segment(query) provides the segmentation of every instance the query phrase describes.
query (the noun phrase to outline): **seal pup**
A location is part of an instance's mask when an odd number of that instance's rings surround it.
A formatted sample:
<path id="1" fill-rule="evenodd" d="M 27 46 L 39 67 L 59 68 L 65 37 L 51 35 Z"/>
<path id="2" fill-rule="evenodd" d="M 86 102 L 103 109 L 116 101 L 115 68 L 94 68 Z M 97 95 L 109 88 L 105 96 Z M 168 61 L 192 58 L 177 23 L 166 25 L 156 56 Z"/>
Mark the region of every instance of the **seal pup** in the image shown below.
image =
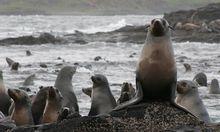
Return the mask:
<path id="1" fill-rule="evenodd" d="M 3 76 L 3 73 L 0 69 L 0 111 L 2 111 L 4 115 L 8 116 L 6 115 L 8 115 L 8 111 L 10 107 L 11 103 L 11 99 L 8 95 L 7 93 L 7 89 L 5 88 Z"/>
<path id="2" fill-rule="evenodd" d="M 188 111 L 175 103 L 175 94 L 177 78 L 177 70 L 175 61 L 173 48 L 172 46 L 170 29 L 172 28 L 165 19 L 153 19 L 148 27 L 148 31 L 146 41 L 143 48 L 137 65 L 136 74 L 136 95 L 130 100 L 124 103 L 117 106 L 114 110 L 118 110 L 133 105 L 143 102 L 154 101 L 169 101 L 173 105 L 179 109 L 181 109 L 186 112 L 189 113 Z"/>
<path id="3" fill-rule="evenodd" d="M 207 77 L 205 73 L 201 72 L 197 74 L 196 74 L 194 78 L 193 79 L 194 83 L 195 82 L 200 86 L 206 86 L 207 88 Z"/>
<path id="4" fill-rule="evenodd" d="M 47 95 L 50 87 L 45 87 L 41 86 L 40 88 L 39 86 L 39 90 L 36 95 L 33 99 L 32 101 L 32 105 L 31 109 L 33 118 L 35 125 L 39 124 L 42 118 L 45 106 L 46 106 Z"/>
<path id="5" fill-rule="evenodd" d="M 31 56 L 32 54 L 30 50 L 26 50 L 26 56 Z"/>
<path id="6" fill-rule="evenodd" d="M 191 112 L 201 120 L 207 123 L 210 123 L 210 120 L 209 115 L 199 95 L 198 88 L 194 82 L 192 81 L 184 80 L 180 80 L 182 81 L 178 81 L 177 86 L 177 94 L 178 92 L 175 102 L 178 104 L 182 106 Z"/>
<path id="7" fill-rule="evenodd" d="M 46 104 L 43 115 L 42 119 L 42 123 L 52 123 L 57 121 L 59 114 L 60 111 L 62 107 L 62 100 L 63 98 L 58 89 L 53 88 L 55 87 L 50 87 L 47 95 L 47 99 Z"/>
<path id="8" fill-rule="evenodd" d="M 6 56 L 6 61 L 8 64 L 10 68 L 11 66 L 11 70 L 17 71 L 19 66 L 21 65 L 17 62 L 16 62 L 13 60 L 7 57 Z"/>
<path id="9" fill-rule="evenodd" d="M 186 73 L 187 72 L 193 71 L 192 70 L 191 65 L 187 63 L 182 64 L 184 65 Z"/>
<path id="10" fill-rule="evenodd" d="M 116 107 L 116 102 L 114 97 L 111 92 L 107 78 L 103 75 L 99 74 L 95 74 L 95 75 L 91 77 L 92 82 L 93 82 L 91 98 L 91 106 L 90 111 L 88 115 L 88 116 L 92 116 L 106 114 L 113 110 L 112 109 Z"/>
<path id="11" fill-rule="evenodd" d="M 209 90 L 209 94 L 220 94 L 220 92 L 219 83 L 217 79 L 213 79 L 211 82 L 211 84 Z"/>
<path id="12" fill-rule="evenodd" d="M 11 119 L 15 121 L 15 123 L 17 126 L 26 125 L 30 125 L 34 124 L 32 115 L 31 110 L 31 101 L 29 97 L 24 91 L 16 89 L 8 89 L 8 95 L 13 99 L 15 106 L 11 115 Z"/>
<path id="13" fill-rule="evenodd" d="M 66 107 L 67 107 L 71 110 L 70 111 L 74 113 L 75 112 L 79 112 L 79 109 L 77 99 L 73 90 L 72 81 L 73 73 L 74 75 L 76 71 L 76 67 L 68 66 L 63 67 L 61 70 L 60 70 L 56 79 L 55 84 L 54 86 L 60 91 L 62 96 L 63 96 L 63 105 L 61 106 Z"/>
<path id="14" fill-rule="evenodd" d="M 121 94 L 118 100 L 117 99 L 117 104 L 120 104 L 130 100 L 130 99 L 134 97 L 135 93 L 135 89 L 133 87 L 131 83 L 125 82 L 123 84 L 122 83 Z"/>

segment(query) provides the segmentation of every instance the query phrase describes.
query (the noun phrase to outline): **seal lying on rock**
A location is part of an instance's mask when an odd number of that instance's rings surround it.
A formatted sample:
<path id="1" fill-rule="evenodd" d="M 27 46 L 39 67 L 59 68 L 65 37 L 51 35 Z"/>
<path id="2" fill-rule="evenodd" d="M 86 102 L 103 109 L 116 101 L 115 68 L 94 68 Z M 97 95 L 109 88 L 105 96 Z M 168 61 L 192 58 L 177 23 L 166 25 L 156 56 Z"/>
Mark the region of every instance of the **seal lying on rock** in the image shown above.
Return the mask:
<path id="1" fill-rule="evenodd" d="M 73 73 L 74 75 L 76 71 L 76 67 L 68 66 L 63 67 L 61 70 L 60 70 L 56 79 L 55 84 L 54 86 L 60 91 L 64 99 L 63 100 L 63 105 L 61 106 L 66 107 L 68 107 L 69 108 L 71 112 L 79 112 L 78 102 L 74 92 L 73 90 L 72 81 Z"/>
<path id="2" fill-rule="evenodd" d="M 11 70 L 17 71 L 20 64 L 17 62 L 16 62 L 13 60 L 7 57 L 6 56 L 6 61 L 8 64 L 10 68 L 11 66 Z"/>
<path id="3" fill-rule="evenodd" d="M 8 89 L 8 95 L 13 99 L 15 106 L 15 107 L 11 115 L 11 119 L 15 121 L 15 123 L 17 126 L 26 125 L 30 125 L 34 124 L 32 115 L 31 110 L 31 101 L 29 97 L 24 91 L 16 89 Z"/>
<path id="4" fill-rule="evenodd" d="M 115 110 L 123 109 L 125 107 L 137 104 L 141 102 L 158 101 L 169 101 L 176 107 L 185 111 L 189 113 L 187 110 L 179 106 L 174 102 L 177 78 L 177 71 L 172 44 L 170 36 L 170 27 L 168 23 L 165 19 L 153 19 L 148 29 L 147 38 L 143 48 L 137 65 L 136 76 L 136 96 L 129 101 L 122 104 L 116 107 Z"/>
<path id="5" fill-rule="evenodd" d="M 195 82 L 200 86 L 206 86 L 207 88 L 207 77 L 205 73 L 201 72 L 197 74 L 196 74 L 194 78 L 193 79 L 194 83 Z"/>
<path id="6" fill-rule="evenodd" d="M 91 79 L 93 83 L 91 99 L 92 99 L 91 104 L 91 106 L 90 111 L 88 115 L 91 116 L 99 115 L 102 114 L 106 114 L 113 110 L 112 109 L 116 107 L 116 102 L 114 97 L 111 92 L 107 78 L 103 75 L 99 74 L 97 74 L 93 76 L 92 75 Z"/>
<path id="7" fill-rule="evenodd" d="M 182 80 L 177 83 L 177 94 L 178 92 L 176 99 L 176 103 L 184 107 L 188 110 L 192 112 L 195 115 L 201 120 L 207 123 L 210 123 L 210 120 L 209 115 L 200 97 L 198 92 L 198 88 L 194 82 L 185 80 Z"/>
<path id="8" fill-rule="evenodd" d="M 211 82 L 211 84 L 209 90 L 209 94 L 220 94 L 220 92 L 219 83 L 217 79 L 213 79 Z"/>
<path id="9" fill-rule="evenodd" d="M 2 111 L 4 115 L 8 115 L 8 111 L 11 104 L 11 100 L 7 93 L 4 83 L 3 77 L 3 73 L 0 69 L 0 111 Z"/>
<path id="10" fill-rule="evenodd" d="M 62 100 L 63 98 L 58 89 L 56 89 L 52 87 L 50 87 L 47 95 L 47 99 L 46 104 L 43 115 L 42 119 L 42 123 L 52 123 L 57 121 L 59 114 L 60 111 L 62 107 Z"/>
<path id="11" fill-rule="evenodd" d="M 32 101 L 32 105 L 31 109 L 33 117 L 34 122 L 36 125 L 39 124 L 42 118 L 45 106 L 46 106 L 47 95 L 50 87 L 45 87 L 41 86 L 40 88 L 39 86 L 39 90 L 36 95 Z"/>

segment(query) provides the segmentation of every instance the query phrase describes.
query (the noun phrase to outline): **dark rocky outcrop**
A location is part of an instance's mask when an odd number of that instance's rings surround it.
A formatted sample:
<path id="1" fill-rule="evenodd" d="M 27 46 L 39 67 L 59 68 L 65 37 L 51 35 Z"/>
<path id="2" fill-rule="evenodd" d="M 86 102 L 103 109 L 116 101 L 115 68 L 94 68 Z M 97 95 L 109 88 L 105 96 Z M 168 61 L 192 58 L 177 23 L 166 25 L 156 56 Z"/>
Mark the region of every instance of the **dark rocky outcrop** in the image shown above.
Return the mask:
<path id="1" fill-rule="evenodd" d="M 219 43 L 220 41 L 220 32 L 219 28 L 220 22 L 220 3 L 215 3 L 193 10 L 183 11 L 185 10 L 175 12 L 167 13 L 164 14 L 164 17 L 170 24 L 172 26 L 176 29 L 173 33 L 173 40 L 178 42 L 189 41 L 200 42 Z"/>
<path id="2" fill-rule="evenodd" d="M 54 36 L 48 33 L 41 33 L 39 37 L 29 36 L 25 36 L 14 38 L 8 38 L 0 40 L 0 45 L 9 45 L 13 44 L 18 45 L 27 45 L 40 44 L 53 43 L 51 44 L 60 43 L 63 41 L 61 38 L 57 38 Z"/>
<path id="3" fill-rule="evenodd" d="M 58 123 L 44 125 L 24 127 L 18 127 L 11 130 L 14 132 L 22 132 L 20 131 L 27 132 L 25 131 L 31 132 L 35 130 L 46 132 L 58 132 L 62 131 L 69 132 L 73 132 L 71 131 L 78 132 L 86 131 L 88 132 L 93 131 L 100 132 L 106 131 L 110 132 L 115 131 L 126 132 L 130 131 L 134 132 L 141 131 L 177 131 L 179 130 L 184 131 L 188 130 L 193 131 L 207 131 L 214 132 L 220 129 L 220 125 L 218 124 L 207 125 L 200 121 L 195 117 L 191 115 L 186 113 L 183 111 L 173 107 L 170 103 L 166 102 L 151 102 L 142 104 L 128 108 L 123 110 L 115 111 L 111 112 L 109 116 L 102 116 L 90 117 L 86 116 L 82 117 L 78 116 L 71 116 Z M 0 130 L 7 130 L 11 129 L 10 127 L 0 126 Z"/>

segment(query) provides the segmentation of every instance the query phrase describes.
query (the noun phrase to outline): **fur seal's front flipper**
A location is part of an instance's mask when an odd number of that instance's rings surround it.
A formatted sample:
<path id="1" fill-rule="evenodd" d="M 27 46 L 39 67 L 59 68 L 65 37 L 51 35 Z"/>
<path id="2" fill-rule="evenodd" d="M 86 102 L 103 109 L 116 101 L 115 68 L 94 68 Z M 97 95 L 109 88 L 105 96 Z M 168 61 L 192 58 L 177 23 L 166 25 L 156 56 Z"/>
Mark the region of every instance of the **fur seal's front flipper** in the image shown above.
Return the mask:
<path id="1" fill-rule="evenodd" d="M 119 105 L 114 109 L 112 110 L 119 110 L 125 108 L 129 106 L 129 107 L 133 107 L 131 106 L 137 104 L 143 99 L 143 92 L 141 84 L 139 80 L 138 81 L 138 77 L 136 77 L 136 93 L 134 97 L 130 100 L 126 102 Z"/>

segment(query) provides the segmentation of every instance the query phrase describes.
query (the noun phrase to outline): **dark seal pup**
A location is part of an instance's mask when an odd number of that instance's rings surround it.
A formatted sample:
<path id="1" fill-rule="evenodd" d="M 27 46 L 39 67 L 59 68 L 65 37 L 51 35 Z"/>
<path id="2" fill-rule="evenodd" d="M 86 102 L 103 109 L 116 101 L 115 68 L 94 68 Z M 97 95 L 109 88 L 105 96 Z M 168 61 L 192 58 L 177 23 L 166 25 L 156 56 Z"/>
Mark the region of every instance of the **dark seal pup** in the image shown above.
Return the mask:
<path id="1" fill-rule="evenodd" d="M 91 99 L 92 99 L 90 112 L 89 113 L 88 115 L 90 116 L 94 116 L 102 114 L 106 114 L 110 112 L 114 108 L 116 107 L 116 103 L 115 99 L 112 94 L 111 92 L 107 78 L 103 75 L 99 74 L 97 74 L 93 76 L 92 75 L 91 79 L 93 83 Z"/>
<path id="2" fill-rule="evenodd" d="M 76 71 L 76 67 L 68 66 L 66 66 L 62 68 L 58 74 L 57 79 L 56 77 L 55 85 L 54 85 L 61 93 L 64 99 L 63 100 L 63 107 L 67 107 L 69 108 L 71 112 L 79 112 L 78 102 L 74 92 L 73 90 L 72 81 L 73 73 L 74 75 Z"/>
<path id="3" fill-rule="evenodd" d="M 197 85 L 202 86 L 206 86 L 207 88 L 207 77 L 205 73 L 201 72 L 197 74 L 196 74 L 194 78 L 193 77 L 193 81 L 197 83 Z"/>
<path id="4" fill-rule="evenodd" d="M 34 122 L 37 126 L 38 123 L 39 125 L 42 118 L 45 106 L 46 106 L 47 95 L 50 87 L 45 87 L 41 86 L 40 88 L 39 86 L 39 90 L 36 95 L 33 99 L 32 101 L 32 105 L 31 109 L 33 117 Z"/>
<path id="5" fill-rule="evenodd" d="M 20 65 L 18 62 L 16 62 L 13 60 L 7 57 L 6 56 L 6 61 L 8 64 L 10 68 L 11 66 L 11 70 L 17 71 Z"/>
<path id="6" fill-rule="evenodd" d="M 11 119 L 15 121 L 15 123 L 17 126 L 26 125 L 30 125 L 34 124 L 32 115 L 31 110 L 31 101 L 29 97 L 24 91 L 16 89 L 8 89 L 8 95 L 13 99 L 15 106 L 15 107 L 11 115 Z"/>
<path id="7" fill-rule="evenodd" d="M 46 104 L 43 115 L 42 119 L 42 123 L 52 123 L 57 121 L 59 114 L 60 111 L 62 107 L 62 100 L 63 98 L 58 89 L 56 89 L 52 87 L 50 87 L 47 95 L 47 99 Z"/>
<path id="8" fill-rule="evenodd" d="M 115 110 L 117 110 L 136 104 L 143 102 L 154 101 L 169 101 L 176 107 L 183 110 L 188 113 L 188 111 L 175 103 L 174 98 L 175 100 L 175 94 L 177 78 L 177 71 L 172 44 L 170 37 L 170 30 L 171 28 L 168 23 L 165 19 L 153 19 L 148 29 L 147 38 L 143 48 L 137 65 L 136 74 L 136 94 L 134 98 L 129 101 L 117 106 Z"/>

